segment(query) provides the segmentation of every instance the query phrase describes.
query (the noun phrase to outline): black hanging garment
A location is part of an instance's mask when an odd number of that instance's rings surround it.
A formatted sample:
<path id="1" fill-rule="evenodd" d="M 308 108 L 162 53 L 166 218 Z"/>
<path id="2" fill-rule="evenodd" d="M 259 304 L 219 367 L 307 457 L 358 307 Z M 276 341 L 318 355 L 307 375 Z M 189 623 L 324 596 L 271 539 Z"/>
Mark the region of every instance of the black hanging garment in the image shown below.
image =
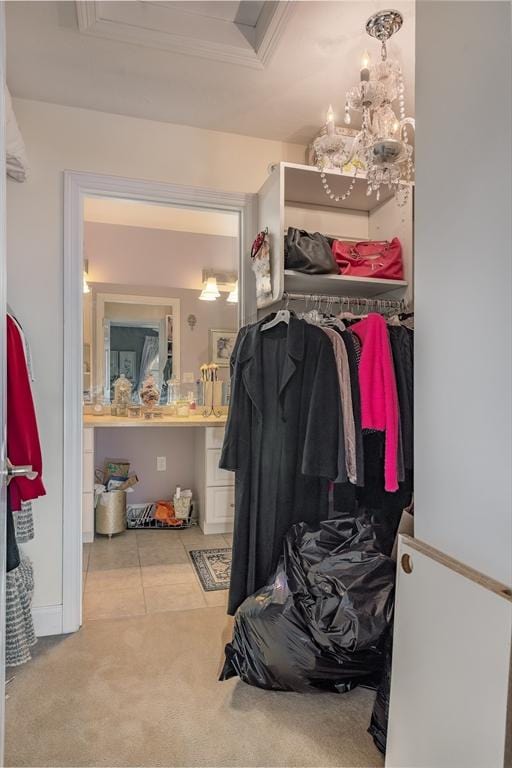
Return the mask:
<path id="1" fill-rule="evenodd" d="M 232 394 L 220 468 L 236 471 L 235 486 L 236 510 L 228 613 L 233 614 L 244 599 L 263 586 L 276 567 L 281 553 L 284 536 L 293 524 L 303 522 L 316 526 L 328 516 L 328 480 L 337 476 L 339 420 L 339 386 L 334 355 L 330 341 L 323 331 L 291 315 L 289 324 L 281 323 L 265 331 L 260 330 L 271 316 L 240 331 L 232 358 Z"/>

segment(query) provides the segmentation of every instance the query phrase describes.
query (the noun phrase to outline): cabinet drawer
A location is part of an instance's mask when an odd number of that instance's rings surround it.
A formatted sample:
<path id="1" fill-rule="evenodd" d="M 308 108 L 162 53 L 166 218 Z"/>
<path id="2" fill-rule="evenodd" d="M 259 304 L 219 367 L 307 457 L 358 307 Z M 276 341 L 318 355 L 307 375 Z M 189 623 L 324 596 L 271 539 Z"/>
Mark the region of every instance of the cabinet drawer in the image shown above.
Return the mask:
<path id="1" fill-rule="evenodd" d="M 206 484 L 208 486 L 232 486 L 234 483 L 234 473 L 219 468 L 219 464 L 221 453 L 221 449 L 209 449 L 207 452 L 206 461 L 207 465 Z"/>
<path id="2" fill-rule="evenodd" d="M 82 493 L 82 533 L 87 534 L 94 533 L 94 493 Z"/>
<path id="3" fill-rule="evenodd" d="M 222 448 L 224 437 L 225 429 L 222 425 L 222 427 L 207 427 L 205 431 L 206 431 L 206 449 L 218 449 Z"/>
<path id="4" fill-rule="evenodd" d="M 94 453 L 83 453 L 83 471 L 82 488 L 83 492 L 93 492 L 94 488 Z"/>
<path id="5" fill-rule="evenodd" d="M 210 524 L 231 522 L 234 518 L 235 505 L 234 500 L 234 487 L 217 487 L 207 488 L 207 507 L 206 522 Z"/>
<path id="6" fill-rule="evenodd" d="M 94 429 L 85 427 L 83 430 L 83 448 L 84 452 L 94 452 Z"/>

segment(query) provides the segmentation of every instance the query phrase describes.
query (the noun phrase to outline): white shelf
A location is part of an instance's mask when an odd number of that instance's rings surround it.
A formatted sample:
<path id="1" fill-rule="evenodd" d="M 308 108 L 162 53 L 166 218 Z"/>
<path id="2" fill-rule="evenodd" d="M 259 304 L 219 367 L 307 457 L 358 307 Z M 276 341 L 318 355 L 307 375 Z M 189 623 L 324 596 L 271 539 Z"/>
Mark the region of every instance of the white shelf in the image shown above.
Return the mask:
<path id="1" fill-rule="evenodd" d="M 292 293 L 321 294 L 332 296 L 340 296 L 368 298 L 383 296 L 392 293 L 396 295 L 404 293 L 408 285 L 407 281 L 357 277 L 332 274 L 309 275 L 291 270 L 284 270 L 284 291 Z"/>
<path id="2" fill-rule="evenodd" d="M 381 198 L 378 202 L 375 195 L 366 196 L 367 185 L 364 176 L 357 177 L 353 193 L 347 200 L 337 202 L 328 198 L 323 189 L 318 168 L 311 166 L 282 162 L 275 165 L 258 194 L 258 209 L 259 230 L 267 228 L 270 236 L 270 252 L 272 283 L 272 295 L 258 303 L 258 312 L 281 301 L 284 292 L 292 293 L 361 298 L 382 298 L 411 300 L 410 289 L 413 273 L 412 195 L 404 207 L 397 206 L 390 190 L 382 190 Z M 284 242 L 283 234 L 289 225 L 309 231 L 336 234 L 338 238 L 358 241 L 371 240 L 389 240 L 396 236 L 402 243 L 405 279 L 400 281 L 327 275 L 310 276 L 285 269 Z M 333 190 L 343 193 L 354 177 L 334 171 L 327 174 Z"/>
<path id="3" fill-rule="evenodd" d="M 364 175 L 358 176 L 352 193 L 346 200 L 337 202 L 329 198 L 324 191 L 320 177 L 320 171 L 314 166 L 283 163 L 285 178 L 285 202 L 332 208 L 343 210 L 351 210 L 368 212 L 380 206 L 394 195 L 387 187 L 381 189 L 380 200 L 377 201 L 375 192 L 367 196 L 367 183 Z M 334 194 L 341 195 L 346 192 L 353 178 L 353 174 L 344 174 L 335 170 L 327 172 L 328 182 Z"/>

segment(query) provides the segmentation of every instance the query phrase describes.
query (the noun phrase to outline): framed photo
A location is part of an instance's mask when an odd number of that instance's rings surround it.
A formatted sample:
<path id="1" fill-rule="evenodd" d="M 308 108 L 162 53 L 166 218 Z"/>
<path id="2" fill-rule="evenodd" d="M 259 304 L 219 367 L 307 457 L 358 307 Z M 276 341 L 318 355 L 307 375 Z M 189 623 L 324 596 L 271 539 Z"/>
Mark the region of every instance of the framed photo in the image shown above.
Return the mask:
<path id="1" fill-rule="evenodd" d="M 136 355 L 135 351 L 119 351 L 119 375 L 124 374 L 133 384 L 136 376 L 135 366 L 136 368 Z"/>
<path id="2" fill-rule="evenodd" d="M 233 350 L 237 335 L 237 331 L 233 330 L 228 330 L 210 329 L 209 334 L 209 352 L 210 362 L 214 363 L 221 367 L 228 367 L 231 355 Z"/>

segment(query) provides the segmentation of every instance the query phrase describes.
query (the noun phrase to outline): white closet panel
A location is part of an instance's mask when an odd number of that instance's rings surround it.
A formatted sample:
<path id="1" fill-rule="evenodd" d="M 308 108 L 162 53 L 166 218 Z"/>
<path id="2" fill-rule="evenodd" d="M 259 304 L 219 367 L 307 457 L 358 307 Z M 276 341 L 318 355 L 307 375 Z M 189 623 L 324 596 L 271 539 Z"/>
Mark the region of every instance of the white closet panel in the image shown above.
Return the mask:
<path id="1" fill-rule="evenodd" d="M 426 545 L 401 537 L 398 559 L 397 601 L 395 619 L 390 709 L 386 761 L 387 768 L 498 768 L 504 765 L 506 721 L 512 625 L 512 601 L 505 587 L 462 566 L 459 571 L 453 569 L 454 562 L 425 546 L 425 552 L 417 550 Z M 410 557 L 412 572 L 406 574 L 401 565 L 401 558 Z"/>

